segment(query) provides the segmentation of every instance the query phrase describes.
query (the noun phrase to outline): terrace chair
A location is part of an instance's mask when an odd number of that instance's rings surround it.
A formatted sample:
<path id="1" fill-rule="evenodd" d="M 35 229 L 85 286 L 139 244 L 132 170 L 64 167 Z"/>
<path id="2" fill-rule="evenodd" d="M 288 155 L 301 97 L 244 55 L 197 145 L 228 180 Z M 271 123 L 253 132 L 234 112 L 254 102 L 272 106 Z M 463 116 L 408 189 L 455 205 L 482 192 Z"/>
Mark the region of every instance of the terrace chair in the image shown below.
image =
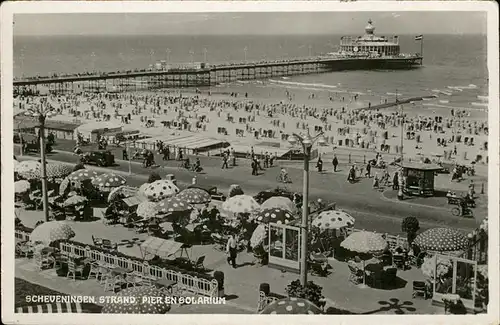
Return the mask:
<path id="1" fill-rule="evenodd" d="M 351 265 L 348 265 L 350 272 L 349 281 L 355 284 L 358 284 L 362 282 L 363 280 L 363 271 Z"/>
<path id="2" fill-rule="evenodd" d="M 200 256 L 197 260 L 193 265 L 193 268 L 196 270 L 205 270 L 204 262 L 205 258 L 205 256 Z"/>
<path id="3" fill-rule="evenodd" d="M 397 268 L 389 268 L 387 269 L 386 269 L 383 275 L 382 283 L 384 287 L 391 286 L 395 281 L 397 277 Z"/>
<path id="4" fill-rule="evenodd" d="M 101 247 L 104 249 L 115 251 L 113 250 L 117 250 L 118 244 L 116 243 L 113 244 L 110 240 L 106 239 L 102 239 Z"/>
<path id="5" fill-rule="evenodd" d="M 317 275 L 321 277 L 325 277 L 329 274 L 328 269 L 328 267 L 324 267 L 322 262 L 312 261 L 308 263 L 310 264 L 309 265 L 310 269 L 313 275 Z"/>
<path id="6" fill-rule="evenodd" d="M 47 267 L 54 267 L 55 263 L 54 259 L 48 256 L 48 254 L 43 254 L 43 253 L 39 251 L 35 251 L 33 257 L 34 255 L 34 262 L 38 269 L 40 271 Z"/>
<path id="7" fill-rule="evenodd" d="M 124 275 L 117 275 L 113 276 L 107 276 L 104 285 L 104 291 L 111 291 L 116 292 L 116 288 L 117 288 L 121 289 L 124 284 L 128 285 L 123 276 Z"/>
<path id="8" fill-rule="evenodd" d="M 402 255 L 393 255 L 393 264 L 399 269 L 400 269 L 404 270 L 406 266 L 406 261 L 404 256 Z"/>
<path id="9" fill-rule="evenodd" d="M 92 240 L 94 245 L 98 247 L 101 247 L 102 245 L 102 239 L 98 238 L 97 238 L 92 235 Z"/>
<path id="10" fill-rule="evenodd" d="M 125 275 L 125 281 L 128 288 L 128 285 L 132 285 L 134 287 L 143 285 L 145 281 L 145 279 L 142 274 L 141 274 L 137 272 L 130 272 Z"/>
<path id="11" fill-rule="evenodd" d="M 69 259 L 68 260 L 68 271 L 66 277 L 70 277 L 71 274 L 74 281 L 76 280 L 76 275 L 78 274 L 81 279 L 83 277 L 84 265 L 76 265 L 75 260 L 71 258 Z"/>
<path id="12" fill-rule="evenodd" d="M 25 241 L 23 242 L 16 243 L 16 244 L 15 248 L 16 256 L 24 257 L 28 258 L 33 255 L 33 247 L 30 241 Z"/>
<path id="13" fill-rule="evenodd" d="M 417 296 L 423 296 L 425 300 L 426 298 L 427 300 L 427 287 L 425 282 L 421 281 L 413 281 L 413 290 L 412 297 L 414 298 Z"/>
<path id="14" fill-rule="evenodd" d="M 90 264 L 90 269 L 87 279 L 90 279 L 95 278 L 97 282 L 99 279 L 100 271 L 101 269 L 97 261 L 91 261 Z"/>

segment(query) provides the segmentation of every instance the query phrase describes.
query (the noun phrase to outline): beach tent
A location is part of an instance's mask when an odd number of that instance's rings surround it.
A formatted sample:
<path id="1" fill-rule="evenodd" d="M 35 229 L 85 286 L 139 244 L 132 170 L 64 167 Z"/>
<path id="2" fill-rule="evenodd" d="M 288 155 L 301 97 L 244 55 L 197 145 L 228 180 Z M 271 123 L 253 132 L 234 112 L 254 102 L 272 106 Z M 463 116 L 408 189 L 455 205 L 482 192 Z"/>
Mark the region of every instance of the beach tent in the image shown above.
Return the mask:
<path id="1" fill-rule="evenodd" d="M 171 240 L 168 240 L 152 236 L 149 236 L 140 246 L 141 253 L 144 259 L 149 255 L 156 255 L 165 258 L 173 255 L 180 251 L 181 251 L 181 257 L 185 251 L 187 257 L 189 257 L 187 250 L 188 246 L 182 243 Z"/>
<path id="2" fill-rule="evenodd" d="M 97 136 L 105 134 L 109 132 L 120 132 L 124 129 L 121 124 L 112 122 L 93 122 L 84 124 L 75 129 L 75 140 L 79 132 L 83 137 L 90 140 L 91 142 L 95 142 L 97 140 Z"/>
<path id="3" fill-rule="evenodd" d="M 286 157 L 290 153 L 291 149 L 287 148 L 280 148 L 268 146 L 262 146 L 255 145 L 253 148 L 255 154 L 264 154 L 267 152 L 272 155 L 276 154 L 280 158 Z M 252 145 L 246 144 L 233 144 L 230 148 L 234 149 L 235 155 L 239 157 L 247 156 L 246 154 L 251 152 Z"/>

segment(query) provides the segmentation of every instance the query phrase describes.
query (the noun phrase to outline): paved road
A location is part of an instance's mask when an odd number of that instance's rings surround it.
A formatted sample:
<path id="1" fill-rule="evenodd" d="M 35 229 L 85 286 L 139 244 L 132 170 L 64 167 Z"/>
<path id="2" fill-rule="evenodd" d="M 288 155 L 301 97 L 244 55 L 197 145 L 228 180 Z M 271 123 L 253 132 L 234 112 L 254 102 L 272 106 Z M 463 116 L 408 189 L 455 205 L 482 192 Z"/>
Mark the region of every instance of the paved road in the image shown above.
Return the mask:
<path id="1" fill-rule="evenodd" d="M 356 228 L 372 230 L 396 234 L 401 232 L 401 220 L 405 217 L 411 215 L 416 216 L 421 222 L 422 229 L 440 226 L 452 227 L 467 230 L 476 228 L 476 220 L 458 218 L 451 215 L 451 208 L 447 206 L 437 207 L 418 205 L 393 201 L 388 201 L 381 195 L 383 194 L 371 188 L 371 180 L 363 179 L 357 184 L 347 184 L 345 174 L 320 174 L 315 171 L 311 171 L 310 182 L 310 191 L 311 199 L 321 198 L 326 202 L 336 202 L 338 207 L 353 215 L 356 219 Z M 252 176 L 248 162 L 242 159 L 238 160 L 240 165 L 223 171 L 220 167 L 220 158 L 206 157 L 200 157 L 205 170 L 204 174 L 197 174 L 198 184 L 216 186 L 225 193 L 231 184 L 240 184 L 246 193 L 255 194 L 262 190 L 274 188 L 278 185 L 276 178 L 279 171 L 277 167 L 267 169 L 258 176 Z M 146 169 L 139 163 L 134 162 L 130 164 L 132 175 L 128 176 L 129 184 L 133 186 L 138 186 L 145 182 L 149 174 L 153 171 L 159 172 L 162 177 L 167 174 L 174 174 L 180 185 L 190 183 L 195 173 L 180 169 L 178 161 L 164 161 L 156 160 L 163 166 L 153 169 Z M 291 190 L 301 192 L 302 188 L 302 170 L 293 168 L 288 168 L 289 173 L 294 183 L 285 185 Z M 48 159 L 71 163 L 77 163 L 78 156 L 65 152 L 56 152 L 48 155 Z M 118 160 L 118 165 L 106 169 L 128 174 L 129 164 L 125 161 Z"/>

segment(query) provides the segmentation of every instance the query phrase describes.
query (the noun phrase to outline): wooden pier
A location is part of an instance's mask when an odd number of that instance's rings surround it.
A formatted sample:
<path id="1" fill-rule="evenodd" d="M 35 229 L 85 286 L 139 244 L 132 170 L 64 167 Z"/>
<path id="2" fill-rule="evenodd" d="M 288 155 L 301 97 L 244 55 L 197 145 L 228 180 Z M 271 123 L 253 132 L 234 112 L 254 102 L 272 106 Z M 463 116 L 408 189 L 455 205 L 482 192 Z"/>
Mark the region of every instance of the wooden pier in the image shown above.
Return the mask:
<path id="1" fill-rule="evenodd" d="M 41 86 L 53 93 L 88 91 L 92 92 L 105 91 L 128 91 L 147 90 L 167 88 L 206 87 L 239 81 L 263 79 L 277 77 L 312 74 L 346 70 L 407 69 L 418 68 L 422 63 L 422 56 L 416 55 L 414 56 L 382 57 L 373 58 L 345 57 L 321 57 L 271 61 L 247 62 L 228 64 L 209 65 L 198 69 L 192 69 L 173 68 L 166 70 L 134 70 L 104 73 L 65 75 L 56 75 L 48 77 L 36 77 L 13 80 L 14 94 L 37 92 Z"/>

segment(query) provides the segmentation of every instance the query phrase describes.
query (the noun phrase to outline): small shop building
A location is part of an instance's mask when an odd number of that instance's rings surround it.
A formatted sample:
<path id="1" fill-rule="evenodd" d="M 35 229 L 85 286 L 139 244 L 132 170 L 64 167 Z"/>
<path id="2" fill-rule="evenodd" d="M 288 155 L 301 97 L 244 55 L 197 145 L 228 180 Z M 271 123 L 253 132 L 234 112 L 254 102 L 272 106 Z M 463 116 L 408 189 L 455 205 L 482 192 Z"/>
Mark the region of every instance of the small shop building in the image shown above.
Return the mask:
<path id="1" fill-rule="evenodd" d="M 407 194 L 411 195 L 426 196 L 434 196 L 435 192 L 434 185 L 434 179 L 436 171 L 440 170 L 443 168 L 436 164 L 429 164 L 417 162 L 407 162 L 402 165 L 404 179 L 405 179 L 403 191 Z"/>

